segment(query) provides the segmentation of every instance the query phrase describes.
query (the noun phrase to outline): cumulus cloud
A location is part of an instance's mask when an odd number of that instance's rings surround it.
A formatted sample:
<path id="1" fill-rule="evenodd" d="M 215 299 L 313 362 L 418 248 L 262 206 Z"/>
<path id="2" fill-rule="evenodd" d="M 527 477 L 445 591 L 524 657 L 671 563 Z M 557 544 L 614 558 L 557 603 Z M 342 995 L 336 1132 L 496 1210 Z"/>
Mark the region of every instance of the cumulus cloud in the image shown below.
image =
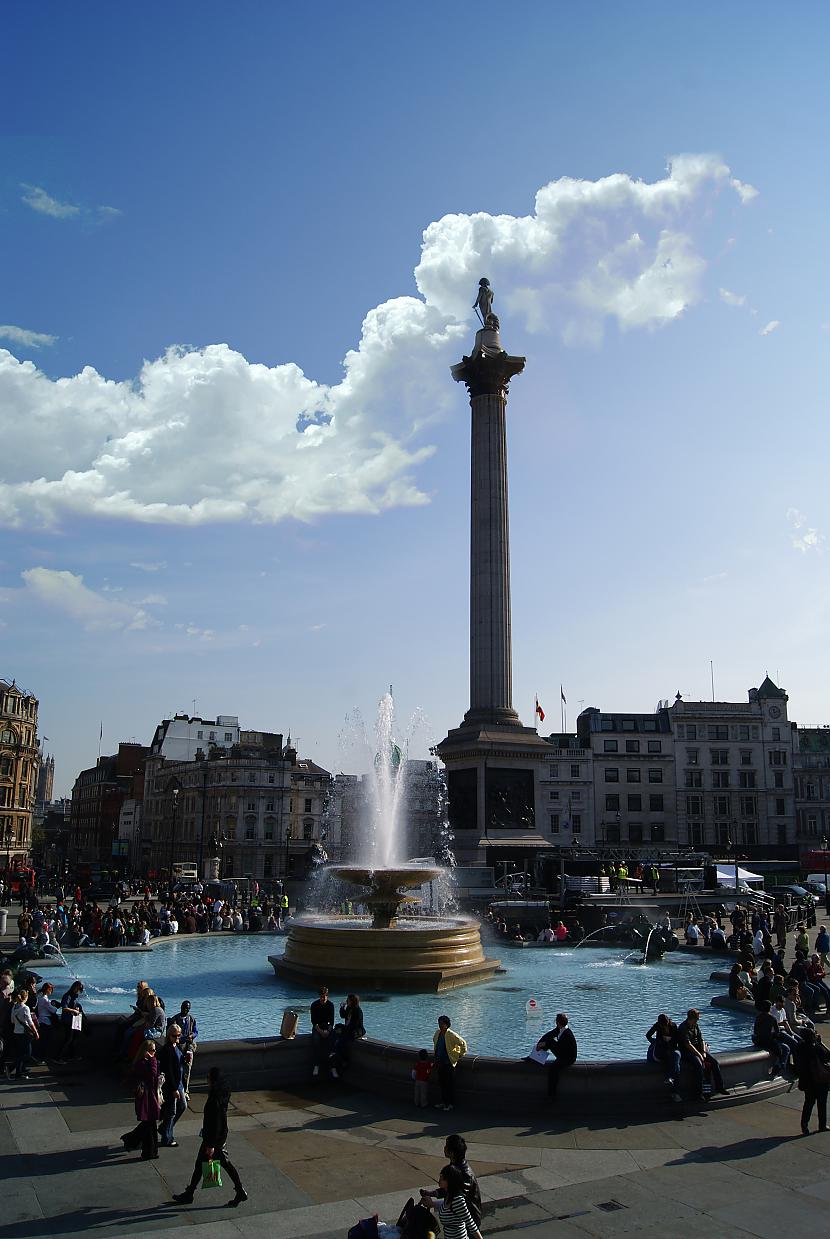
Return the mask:
<path id="1" fill-rule="evenodd" d="M 32 597 L 47 606 L 57 610 L 89 630 L 138 630 L 146 628 L 154 623 L 150 616 L 138 606 L 108 598 L 86 586 L 82 576 L 66 571 L 61 571 L 40 567 L 24 570 L 22 574 L 26 589 Z"/>
<path id="2" fill-rule="evenodd" d="M 787 511 L 787 519 L 793 530 L 791 537 L 792 546 L 803 554 L 814 550 L 820 553 L 825 539 L 818 529 L 809 526 L 807 518 L 798 508 L 791 507 Z"/>
<path id="3" fill-rule="evenodd" d="M 720 288 L 719 293 L 720 299 L 729 306 L 736 307 L 745 307 L 747 300 L 746 296 L 737 294 L 725 288 Z"/>
<path id="4" fill-rule="evenodd" d="M 58 338 L 54 335 L 37 332 L 12 325 L 0 325 L 0 339 L 5 339 L 16 345 L 27 348 L 37 348 L 53 345 Z"/>
<path id="5" fill-rule="evenodd" d="M 762 336 L 767 336 L 776 330 L 780 325 L 780 320 L 770 320 L 764 327 L 759 330 L 759 334 Z"/>
<path id="6" fill-rule="evenodd" d="M 429 423 L 455 398 L 446 369 L 470 343 L 471 302 L 477 279 L 487 273 L 497 291 L 496 311 L 521 318 L 528 330 L 556 335 L 567 344 L 597 343 L 609 322 L 621 330 L 664 327 L 701 299 L 706 262 L 694 238 L 696 223 L 711 216 L 715 200 L 723 193 L 747 202 L 752 195 L 718 157 L 686 155 L 674 159 L 664 177 L 650 184 L 619 173 L 596 181 L 563 178 L 540 189 L 529 216 L 448 215 L 427 227 L 414 277 L 421 297 L 399 296 L 372 309 L 364 320 L 358 345 L 346 355 L 340 383 L 320 385 L 290 362 L 272 367 L 253 364 L 223 343 L 197 350 L 176 348 L 145 364 L 135 382 L 112 382 L 88 366 L 73 378 L 52 379 L 0 349 L 0 405 L 11 411 L 0 469 L 0 522 L 50 524 L 72 514 L 171 524 L 240 521 L 274 522 L 289 517 L 306 522 L 327 513 L 366 514 L 429 501 L 417 481 L 417 470 L 434 450 L 423 439 Z"/>

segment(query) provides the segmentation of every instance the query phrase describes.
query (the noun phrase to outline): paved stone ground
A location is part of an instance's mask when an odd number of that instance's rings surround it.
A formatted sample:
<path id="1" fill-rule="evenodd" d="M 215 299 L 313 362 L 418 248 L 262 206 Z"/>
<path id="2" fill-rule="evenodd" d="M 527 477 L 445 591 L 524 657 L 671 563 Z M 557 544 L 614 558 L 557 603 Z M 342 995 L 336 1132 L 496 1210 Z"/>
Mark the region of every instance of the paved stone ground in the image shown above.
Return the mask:
<path id="1" fill-rule="evenodd" d="M 684 1239 L 824 1233 L 830 1217 L 830 1134 L 799 1135 L 800 1094 L 795 1090 L 773 1100 L 709 1112 L 670 1106 L 656 1121 L 636 1123 L 555 1120 L 525 1125 L 494 1115 L 401 1110 L 374 1097 L 324 1084 L 294 1093 L 251 1091 L 234 1095 L 229 1149 L 251 1196 L 236 1212 L 224 1207 L 233 1190 L 200 1191 L 192 1208 L 179 1208 L 170 1197 L 187 1183 L 197 1148 L 203 1094 L 193 1095 L 192 1108 L 177 1125 L 178 1149 L 161 1150 L 160 1160 L 146 1163 L 123 1151 L 118 1136 L 133 1124 L 131 1098 L 109 1075 L 69 1067 L 59 1080 L 37 1067 L 30 1082 L 0 1083 L 0 1238 L 76 1235 L 167 1236 L 176 1228 L 197 1239 L 342 1239 L 354 1221 L 378 1209 L 382 1219 L 393 1222 L 405 1198 L 436 1179 L 447 1131 L 464 1132 L 485 1199 L 484 1235 L 516 1239 L 628 1235 Z"/>

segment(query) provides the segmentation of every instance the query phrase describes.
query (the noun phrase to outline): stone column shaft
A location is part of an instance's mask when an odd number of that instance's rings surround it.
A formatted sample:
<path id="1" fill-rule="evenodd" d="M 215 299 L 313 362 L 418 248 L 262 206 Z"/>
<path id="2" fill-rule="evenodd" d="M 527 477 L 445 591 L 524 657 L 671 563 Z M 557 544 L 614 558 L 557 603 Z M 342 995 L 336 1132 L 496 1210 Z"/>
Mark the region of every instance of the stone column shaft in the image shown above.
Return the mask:
<path id="1" fill-rule="evenodd" d="M 512 662 L 506 419 L 506 391 L 502 390 L 472 397 L 471 456 L 470 651 L 470 714 L 515 718 L 512 706 Z"/>

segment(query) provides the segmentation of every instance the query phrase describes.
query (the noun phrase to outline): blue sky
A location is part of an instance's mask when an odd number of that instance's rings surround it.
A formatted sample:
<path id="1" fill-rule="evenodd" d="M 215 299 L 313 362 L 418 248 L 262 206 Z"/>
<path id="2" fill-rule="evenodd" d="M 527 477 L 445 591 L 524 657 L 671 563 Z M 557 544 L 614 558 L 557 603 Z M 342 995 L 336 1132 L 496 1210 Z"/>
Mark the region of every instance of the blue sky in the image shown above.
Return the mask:
<path id="1" fill-rule="evenodd" d="M 536 691 L 557 726 L 560 681 L 573 719 L 580 703 L 649 710 L 661 696 L 708 696 L 711 658 L 719 697 L 738 699 L 767 672 L 781 677 L 799 721 L 826 721 L 824 639 L 828 626 L 827 358 L 830 334 L 827 210 L 827 6 L 610 4 L 360 5 L 191 4 L 7 6 L 0 58 L 0 386 L 0 671 L 37 693 L 61 791 L 95 756 L 101 719 L 106 749 L 131 736 L 148 741 L 157 720 L 177 709 L 238 713 L 245 725 L 294 732 L 304 752 L 337 770 L 342 719 L 356 705 L 367 715 L 392 681 L 403 726 L 417 708 L 429 719 L 413 740 L 417 752 L 458 722 L 467 703 L 468 406 L 447 369 L 470 344 L 477 276 L 491 276 L 506 347 L 529 358 L 509 402 L 516 706 L 529 722 Z"/>

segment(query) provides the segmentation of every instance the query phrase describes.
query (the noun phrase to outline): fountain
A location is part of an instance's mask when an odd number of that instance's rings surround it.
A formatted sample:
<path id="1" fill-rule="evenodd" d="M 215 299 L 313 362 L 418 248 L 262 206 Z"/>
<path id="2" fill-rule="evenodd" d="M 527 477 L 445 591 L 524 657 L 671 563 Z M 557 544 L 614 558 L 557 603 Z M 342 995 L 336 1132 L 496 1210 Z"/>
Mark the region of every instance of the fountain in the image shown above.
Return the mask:
<path id="1" fill-rule="evenodd" d="M 427 915 L 417 911 L 420 899 L 409 893 L 443 875 L 442 867 L 401 862 L 406 757 L 394 740 L 394 709 L 391 690 L 379 702 L 375 761 L 368 762 L 371 817 L 364 845 L 365 864 L 325 866 L 324 873 L 361 890 L 355 897 L 371 915 L 363 917 L 305 914 L 295 919 L 289 928 L 284 955 L 268 957 L 278 976 L 312 988 L 324 983 L 338 988 L 435 992 L 489 980 L 500 966 L 499 961 L 485 957 L 477 921 L 467 917 Z"/>

